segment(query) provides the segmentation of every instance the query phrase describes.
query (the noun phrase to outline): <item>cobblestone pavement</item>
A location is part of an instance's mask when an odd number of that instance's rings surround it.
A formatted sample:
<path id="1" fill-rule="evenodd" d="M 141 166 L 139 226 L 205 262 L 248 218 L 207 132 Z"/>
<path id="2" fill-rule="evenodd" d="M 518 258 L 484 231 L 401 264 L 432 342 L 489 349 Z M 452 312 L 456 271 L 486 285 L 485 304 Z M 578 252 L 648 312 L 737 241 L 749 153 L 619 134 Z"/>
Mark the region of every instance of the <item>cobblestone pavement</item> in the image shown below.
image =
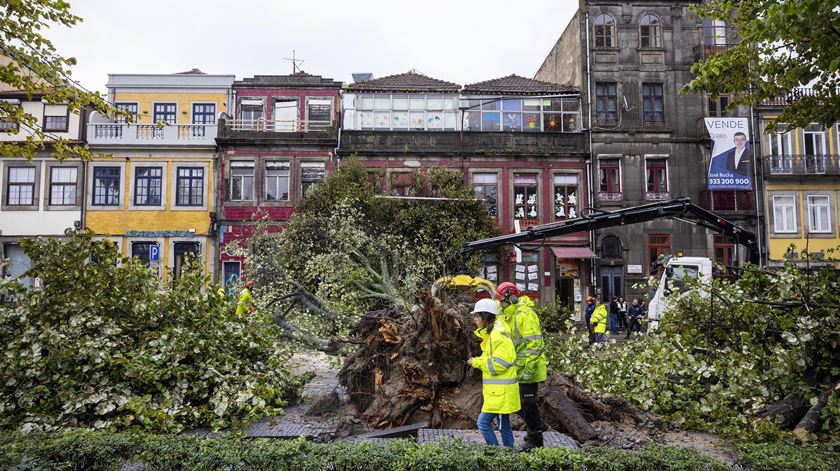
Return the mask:
<path id="1" fill-rule="evenodd" d="M 427 443 L 438 442 L 448 440 L 460 439 L 467 444 L 482 444 L 486 443 L 478 430 L 436 429 L 420 429 L 418 432 L 417 443 Z M 575 441 L 567 435 L 552 431 L 544 433 L 544 447 L 549 448 L 560 448 L 565 447 L 574 449 L 579 447 Z M 514 435 L 516 444 L 520 445 L 524 443 L 526 431 L 514 431 Z M 497 431 L 497 438 L 501 443 L 501 439 Z"/>

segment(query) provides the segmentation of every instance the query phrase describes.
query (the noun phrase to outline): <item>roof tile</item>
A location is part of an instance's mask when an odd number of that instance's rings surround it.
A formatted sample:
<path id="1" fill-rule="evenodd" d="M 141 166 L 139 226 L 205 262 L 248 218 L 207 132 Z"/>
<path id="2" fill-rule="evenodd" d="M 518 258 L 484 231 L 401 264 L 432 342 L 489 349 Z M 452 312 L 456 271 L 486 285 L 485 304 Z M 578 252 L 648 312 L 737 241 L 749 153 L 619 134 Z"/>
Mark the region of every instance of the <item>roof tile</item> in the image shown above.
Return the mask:
<path id="1" fill-rule="evenodd" d="M 472 84 L 465 85 L 462 91 L 466 94 L 534 94 L 561 93 L 578 92 L 579 90 L 573 87 L 547 82 L 540 81 L 512 74 L 508 76 L 484 81 Z"/>
<path id="2" fill-rule="evenodd" d="M 417 92 L 456 92 L 460 89 L 460 85 L 453 83 L 429 77 L 413 70 L 408 72 L 354 83 L 348 86 L 348 90 L 355 91 L 394 91 Z"/>

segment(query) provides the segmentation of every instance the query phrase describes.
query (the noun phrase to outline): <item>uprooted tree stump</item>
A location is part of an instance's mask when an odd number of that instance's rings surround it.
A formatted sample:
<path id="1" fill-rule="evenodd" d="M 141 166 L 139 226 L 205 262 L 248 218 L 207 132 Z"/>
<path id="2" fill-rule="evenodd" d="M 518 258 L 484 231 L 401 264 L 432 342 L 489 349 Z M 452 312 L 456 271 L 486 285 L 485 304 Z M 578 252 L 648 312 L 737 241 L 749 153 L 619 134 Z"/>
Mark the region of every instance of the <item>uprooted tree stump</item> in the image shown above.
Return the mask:
<path id="1" fill-rule="evenodd" d="M 426 420 L 432 427 L 473 428 L 482 405 L 481 373 L 467 365 L 467 359 L 480 354 L 479 338 L 473 334 L 474 328 L 468 304 L 443 301 L 426 293 L 420 293 L 417 305 L 411 311 L 398 307 L 369 313 L 353 330 L 352 334 L 363 341 L 357 351 L 348 358 L 339 374 L 340 381 L 346 387 L 350 400 L 374 428 L 399 426 Z M 572 377 L 551 371 L 548 379 L 539 391 L 543 418 L 549 426 L 582 442 L 596 438 L 597 434 L 591 423 L 597 421 L 607 421 L 633 425 L 652 422 L 649 415 L 641 412 L 626 399 L 613 397 L 599 398 L 588 393 Z"/>

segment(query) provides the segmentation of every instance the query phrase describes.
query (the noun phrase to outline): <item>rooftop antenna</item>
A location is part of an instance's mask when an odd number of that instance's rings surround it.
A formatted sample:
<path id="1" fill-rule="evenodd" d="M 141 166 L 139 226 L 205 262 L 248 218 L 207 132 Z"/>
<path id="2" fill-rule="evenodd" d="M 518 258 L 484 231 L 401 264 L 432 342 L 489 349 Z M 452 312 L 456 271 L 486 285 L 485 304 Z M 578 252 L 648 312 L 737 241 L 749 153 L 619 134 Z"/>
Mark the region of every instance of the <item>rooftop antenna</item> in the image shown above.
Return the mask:
<path id="1" fill-rule="evenodd" d="M 283 58 L 283 60 L 286 60 L 291 62 L 293 67 L 293 74 L 297 73 L 298 71 L 302 71 L 298 64 L 304 62 L 304 60 L 296 58 L 296 53 L 293 49 L 293 53 L 291 58 Z"/>

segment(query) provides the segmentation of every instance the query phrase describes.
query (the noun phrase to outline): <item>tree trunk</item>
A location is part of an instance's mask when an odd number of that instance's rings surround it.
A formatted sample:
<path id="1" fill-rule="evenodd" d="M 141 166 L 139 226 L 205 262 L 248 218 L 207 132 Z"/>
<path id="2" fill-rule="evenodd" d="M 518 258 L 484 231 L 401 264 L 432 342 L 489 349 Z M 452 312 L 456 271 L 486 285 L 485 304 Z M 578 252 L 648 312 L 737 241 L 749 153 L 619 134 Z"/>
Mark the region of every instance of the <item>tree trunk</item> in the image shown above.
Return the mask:
<path id="1" fill-rule="evenodd" d="M 779 420 L 781 428 L 788 429 L 794 427 L 808 410 L 810 405 L 806 399 L 797 395 L 790 395 L 768 406 L 757 414 L 760 420 L 768 421 Z"/>
<path id="2" fill-rule="evenodd" d="M 564 393 L 557 389 L 552 389 L 542 397 L 541 408 L 545 421 L 552 427 L 559 431 L 567 433 L 580 443 L 582 443 L 597 437 L 597 433 L 594 429 Z"/>
<path id="3" fill-rule="evenodd" d="M 825 406 L 830 396 L 834 393 L 836 389 L 840 388 L 840 383 L 825 390 L 819 395 L 816 403 L 810 407 L 795 427 L 793 433 L 802 444 L 806 443 L 809 439 L 810 434 L 818 430 L 822 423 L 821 412 Z"/>

